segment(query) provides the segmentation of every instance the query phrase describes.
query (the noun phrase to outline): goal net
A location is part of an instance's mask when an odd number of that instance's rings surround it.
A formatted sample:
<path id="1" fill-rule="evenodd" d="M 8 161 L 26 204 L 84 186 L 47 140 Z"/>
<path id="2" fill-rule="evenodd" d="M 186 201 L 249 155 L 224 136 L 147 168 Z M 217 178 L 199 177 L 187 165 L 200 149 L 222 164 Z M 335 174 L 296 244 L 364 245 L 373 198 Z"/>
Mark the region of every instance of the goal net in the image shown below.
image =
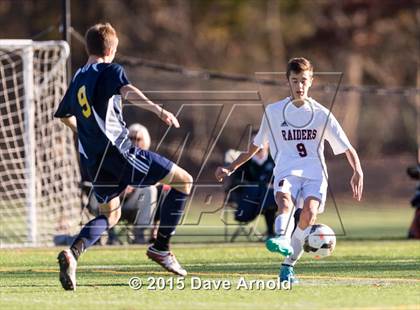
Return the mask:
<path id="1" fill-rule="evenodd" d="M 29 40 L 0 40 L 0 247 L 52 245 L 54 237 L 60 235 L 71 235 L 77 227 L 80 211 L 79 171 L 72 133 L 58 120 L 53 118 L 54 112 L 67 87 L 66 70 L 66 60 L 69 55 L 68 45 L 61 41 L 36 42 Z"/>

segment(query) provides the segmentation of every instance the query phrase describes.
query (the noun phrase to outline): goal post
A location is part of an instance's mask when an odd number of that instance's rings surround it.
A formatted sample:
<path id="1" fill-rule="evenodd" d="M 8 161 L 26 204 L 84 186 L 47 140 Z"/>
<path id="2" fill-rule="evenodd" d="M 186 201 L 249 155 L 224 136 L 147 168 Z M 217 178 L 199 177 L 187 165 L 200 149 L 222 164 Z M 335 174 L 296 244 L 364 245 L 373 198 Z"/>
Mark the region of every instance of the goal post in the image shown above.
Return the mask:
<path id="1" fill-rule="evenodd" d="M 69 55 L 69 48 L 66 42 L 62 41 L 0 40 L 0 247 L 51 245 L 55 235 L 64 234 L 71 234 L 71 230 L 80 215 L 79 173 L 76 151 L 74 147 L 72 132 L 53 118 L 53 114 L 67 86 L 66 75 L 66 61 Z"/>

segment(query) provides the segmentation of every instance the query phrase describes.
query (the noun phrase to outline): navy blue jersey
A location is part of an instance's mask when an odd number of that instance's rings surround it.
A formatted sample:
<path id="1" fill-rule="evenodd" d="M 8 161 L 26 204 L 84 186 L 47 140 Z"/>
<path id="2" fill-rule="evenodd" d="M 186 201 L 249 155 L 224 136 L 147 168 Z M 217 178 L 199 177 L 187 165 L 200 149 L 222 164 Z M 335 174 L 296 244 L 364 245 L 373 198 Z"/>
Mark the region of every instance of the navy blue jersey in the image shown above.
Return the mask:
<path id="1" fill-rule="evenodd" d="M 74 76 L 71 83 L 54 116 L 60 118 L 75 116 L 77 120 L 77 124 L 80 159 L 82 170 L 87 174 L 88 180 L 92 182 L 95 195 L 100 203 L 106 203 L 121 193 L 127 185 L 138 186 L 150 186 L 161 180 L 172 170 L 173 162 L 155 153 L 137 148 L 132 143 L 128 137 L 128 131 L 123 120 L 120 91 L 122 86 L 130 84 L 122 67 L 117 64 L 101 63 L 99 64 L 87 65 L 79 69 Z"/>
<path id="2" fill-rule="evenodd" d="M 100 162 L 103 157 L 109 143 L 108 153 L 118 153 L 123 154 L 127 152 L 132 146 L 131 142 L 128 137 L 128 131 L 122 117 L 122 102 L 120 92 L 121 87 L 129 83 L 123 68 L 119 64 L 103 63 L 98 63 L 84 66 L 77 71 L 72 80 L 70 85 L 57 110 L 54 116 L 59 118 L 75 116 L 77 120 L 77 125 L 79 145 L 79 150 L 84 162 L 90 167 L 98 167 Z"/>

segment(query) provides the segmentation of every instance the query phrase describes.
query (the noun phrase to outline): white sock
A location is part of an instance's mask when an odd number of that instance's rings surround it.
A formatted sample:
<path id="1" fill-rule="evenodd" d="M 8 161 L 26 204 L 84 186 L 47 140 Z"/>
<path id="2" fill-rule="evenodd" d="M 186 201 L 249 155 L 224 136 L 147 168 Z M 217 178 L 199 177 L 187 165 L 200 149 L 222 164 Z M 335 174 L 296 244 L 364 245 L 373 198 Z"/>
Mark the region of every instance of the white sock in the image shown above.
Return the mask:
<path id="1" fill-rule="evenodd" d="M 294 254 L 289 256 L 285 258 L 284 263 L 285 264 L 289 265 L 294 266 L 297 261 L 299 260 L 303 253 L 304 234 L 304 230 L 298 227 L 296 227 L 296 229 L 293 234 L 291 238 L 291 245 L 294 251 Z"/>
<path id="2" fill-rule="evenodd" d="M 292 212 L 288 213 L 281 214 L 276 217 L 274 226 L 276 235 L 279 236 L 286 238 L 290 240 L 291 236 L 294 226 L 294 218 L 292 214 Z"/>

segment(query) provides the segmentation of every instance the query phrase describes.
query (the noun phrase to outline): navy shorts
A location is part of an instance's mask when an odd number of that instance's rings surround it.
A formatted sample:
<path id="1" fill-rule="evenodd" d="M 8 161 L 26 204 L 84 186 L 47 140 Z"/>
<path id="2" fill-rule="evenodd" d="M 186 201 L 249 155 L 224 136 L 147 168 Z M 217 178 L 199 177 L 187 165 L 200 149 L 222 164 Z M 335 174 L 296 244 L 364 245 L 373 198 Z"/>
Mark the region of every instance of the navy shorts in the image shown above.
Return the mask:
<path id="1" fill-rule="evenodd" d="M 89 169 L 89 173 L 92 177 L 93 190 L 99 203 L 107 203 L 112 199 L 120 195 L 128 185 L 135 187 L 144 187 L 154 185 L 168 175 L 172 168 L 174 163 L 168 159 L 154 152 L 133 147 L 128 152 L 124 154 L 109 151 L 102 161 L 99 171 L 93 169 Z"/>

